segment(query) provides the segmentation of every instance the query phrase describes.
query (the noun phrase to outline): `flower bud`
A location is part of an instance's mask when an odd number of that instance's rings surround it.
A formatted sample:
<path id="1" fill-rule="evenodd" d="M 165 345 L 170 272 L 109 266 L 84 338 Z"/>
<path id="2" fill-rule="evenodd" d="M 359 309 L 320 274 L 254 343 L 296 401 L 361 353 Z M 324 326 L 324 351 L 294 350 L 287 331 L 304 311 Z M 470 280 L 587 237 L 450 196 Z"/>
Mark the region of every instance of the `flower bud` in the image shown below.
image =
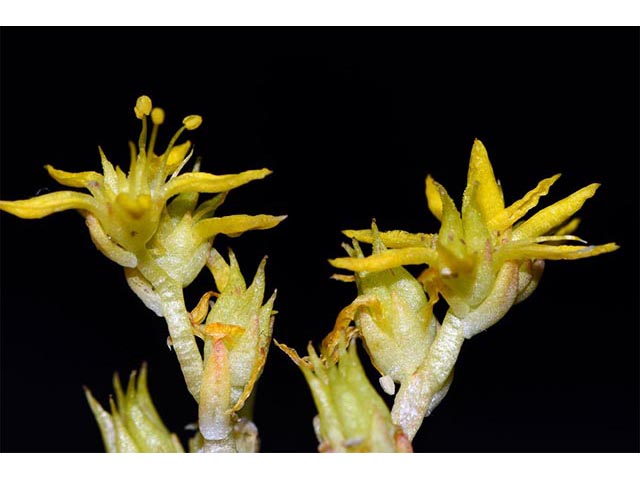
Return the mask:
<path id="1" fill-rule="evenodd" d="M 309 356 L 300 358 L 295 351 L 285 345 L 277 344 L 298 366 L 304 375 L 310 388 L 319 414 L 314 420 L 314 427 L 320 443 L 319 452 L 412 452 L 411 445 L 402 432 L 392 422 L 387 406 L 371 385 L 360 362 L 354 340 L 347 348 L 347 341 L 343 333 L 340 338 L 335 358 L 332 352 L 323 351 L 320 357 L 310 344 L 308 350 Z"/>
<path id="2" fill-rule="evenodd" d="M 400 267 L 377 272 L 361 272 L 356 275 L 359 295 L 356 301 L 363 304 L 355 316 L 355 323 L 361 334 L 374 365 L 384 376 L 399 384 L 422 364 L 429 346 L 435 337 L 437 321 L 421 284 L 405 268 Z M 374 252 L 378 253 L 387 250 L 374 228 Z M 359 246 L 355 241 L 352 256 L 363 256 Z M 384 378 L 385 391 L 392 391 L 388 380 Z"/>
<path id="3" fill-rule="evenodd" d="M 272 310 L 275 299 L 275 292 L 263 306 L 265 283 L 264 270 L 266 259 L 262 261 L 251 285 L 247 287 L 234 254 L 230 252 L 230 261 L 228 265 L 217 251 L 212 250 L 208 263 L 220 293 L 208 315 L 205 324 L 198 329 L 205 340 L 204 354 L 205 364 L 200 400 L 200 431 L 205 440 L 221 440 L 232 434 L 235 422 L 234 413 L 240 410 L 249 396 L 264 367 L 271 339 L 273 323 Z"/>
<path id="4" fill-rule="evenodd" d="M 116 397 L 116 401 L 110 400 L 111 408 L 111 413 L 106 412 L 92 395 L 90 391 L 85 388 L 85 395 L 100 429 L 107 453 L 183 453 L 183 449 L 176 435 L 170 433 L 164 425 L 157 412 L 150 397 L 147 386 L 147 365 L 143 365 L 139 375 L 136 380 L 136 371 L 132 372 L 129 381 L 126 392 L 123 391 L 118 374 L 114 375 L 113 383 Z"/>

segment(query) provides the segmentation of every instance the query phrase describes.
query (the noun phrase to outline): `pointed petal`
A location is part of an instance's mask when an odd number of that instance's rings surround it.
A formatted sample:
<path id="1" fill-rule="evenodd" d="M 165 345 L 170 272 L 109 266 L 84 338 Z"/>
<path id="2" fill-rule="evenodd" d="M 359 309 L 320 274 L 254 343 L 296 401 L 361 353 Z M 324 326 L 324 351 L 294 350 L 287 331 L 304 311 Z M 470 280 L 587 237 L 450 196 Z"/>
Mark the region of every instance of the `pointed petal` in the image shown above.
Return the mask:
<path id="1" fill-rule="evenodd" d="M 115 435 L 116 453 L 139 453 L 140 451 L 133 438 L 132 438 L 119 414 L 118 414 L 112 399 L 110 399 L 110 403 L 112 411 L 112 417 L 114 424 Z"/>
<path id="2" fill-rule="evenodd" d="M 87 188 L 90 183 L 101 183 L 103 176 L 97 172 L 89 171 L 74 173 L 59 170 L 49 165 L 45 165 L 45 168 L 52 178 L 62 185 L 75 188 Z"/>
<path id="3" fill-rule="evenodd" d="M 573 233 L 578 227 L 581 221 L 579 218 L 573 218 L 568 222 L 564 225 L 559 228 L 556 232 L 553 233 L 556 235 L 567 235 Z"/>
<path id="4" fill-rule="evenodd" d="M 547 195 L 550 188 L 560 177 L 560 173 L 548 178 L 540 181 L 536 187 L 525 195 L 523 198 L 517 201 L 490 219 L 488 223 L 490 230 L 495 231 L 503 231 L 511 226 L 523 217 L 526 213 L 537 205 L 541 197 Z"/>
<path id="5" fill-rule="evenodd" d="M 137 403 L 145 414 L 146 417 L 161 431 L 168 436 L 170 433 L 165 426 L 160 417 L 148 391 L 147 378 L 147 367 L 146 363 L 143 363 L 138 378 L 137 382 L 136 399 Z"/>
<path id="6" fill-rule="evenodd" d="M 435 249 L 424 247 L 411 247 L 401 249 L 389 250 L 363 258 L 340 258 L 329 260 L 332 266 L 357 272 L 376 272 L 398 267 L 404 265 L 431 264 L 436 263 L 438 256 Z"/>
<path id="7" fill-rule="evenodd" d="M 94 212 L 98 209 L 94 198 L 89 195 L 83 193 L 68 191 L 60 191 L 39 196 L 24 200 L 10 201 L 0 201 L 0 209 L 24 219 L 39 219 L 51 214 L 67 210 L 82 210 Z"/>
<path id="8" fill-rule="evenodd" d="M 544 234 L 561 225 L 581 208 L 586 200 L 592 197 L 600 184 L 594 183 L 579 190 L 571 195 L 540 211 L 514 229 L 512 237 L 514 241 L 530 238 L 537 237 Z"/>
<path id="9" fill-rule="evenodd" d="M 84 391 L 85 395 L 95 419 L 98 424 L 104 444 L 105 450 L 109 453 L 116 453 L 116 443 L 114 423 L 110 414 L 104 410 L 100 404 L 95 399 L 88 388 L 84 387 Z"/>
<path id="10" fill-rule="evenodd" d="M 259 215 L 252 216 L 248 215 L 232 215 L 224 217 L 216 217 L 203 220 L 196 225 L 195 231 L 203 240 L 208 239 L 218 234 L 224 234 L 230 236 L 237 236 L 249 230 L 260 230 L 269 229 L 275 227 L 287 217 L 283 216 Z"/>
<path id="11" fill-rule="evenodd" d="M 230 267 L 216 249 L 212 249 L 206 264 L 212 275 L 216 284 L 218 291 L 222 292 L 225 288 L 229 278 L 230 272 Z"/>
<path id="12" fill-rule="evenodd" d="M 438 192 L 437 184 L 429 174 L 426 179 L 426 196 L 429 209 L 436 218 L 441 221 L 442 219 L 442 213 L 443 207 L 442 202 L 439 191 Z"/>
<path id="13" fill-rule="evenodd" d="M 276 294 L 274 293 L 267 302 L 260 310 L 260 323 L 267 323 L 267 328 L 261 332 L 256 359 L 249 380 L 245 386 L 242 393 L 232 409 L 234 412 L 238 412 L 243 406 L 253 390 L 255 384 L 261 375 L 265 365 L 267 357 L 269 344 L 272 336 L 274 319 L 271 315 L 272 309 Z"/>
<path id="14" fill-rule="evenodd" d="M 118 184 L 118 179 L 114 168 L 110 161 L 107 158 L 104 152 L 101 147 L 98 147 L 100 156 L 103 173 L 104 182 L 107 187 L 113 192 L 119 191 L 120 187 Z M 131 158 L 135 158 L 135 154 L 134 156 Z"/>
<path id="15" fill-rule="evenodd" d="M 478 203 L 485 220 L 492 218 L 498 214 L 504 207 L 504 201 L 501 189 L 496 181 L 491 163 L 490 163 L 487 151 L 482 142 L 476 139 L 473 144 L 470 161 L 468 174 L 466 194 L 471 192 L 470 188 L 477 182 L 478 184 Z"/>
<path id="16" fill-rule="evenodd" d="M 217 195 L 212 198 L 201 203 L 197 208 L 193 214 L 193 221 L 196 222 L 213 215 L 218 207 L 223 203 L 227 196 L 227 192 L 224 192 Z"/>
<path id="17" fill-rule="evenodd" d="M 216 175 L 200 172 L 189 172 L 178 176 L 168 182 L 165 187 L 164 197 L 169 198 L 177 194 L 185 192 L 218 193 L 230 190 L 236 188 L 252 181 L 262 179 L 272 172 L 267 169 L 262 169 L 258 170 L 250 170 L 238 174 Z"/>
<path id="18" fill-rule="evenodd" d="M 620 247 L 614 243 L 610 243 L 596 246 L 554 245 L 531 243 L 533 244 L 515 245 L 508 245 L 501 249 L 498 254 L 501 259 L 510 260 L 542 259 L 545 260 L 569 260 L 585 258 L 611 252 L 616 250 Z"/>
<path id="19" fill-rule="evenodd" d="M 465 257 L 466 251 L 464 240 L 464 231 L 461 216 L 455 204 L 442 185 L 434 182 L 439 191 L 443 206 L 441 225 L 438 236 L 438 243 L 454 254 L 459 259 Z"/>
<path id="20" fill-rule="evenodd" d="M 167 158 L 164 174 L 165 177 L 173 173 L 176 169 L 182 165 L 185 158 L 191 147 L 191 142 L 187 140 L 187 141 L 181 144 L 174 146 L 171 150 Z"/>
<path id="21" fill-rule="evenodd" d="M 391 248 L 419 247 L 424 246 L 431 246 L 436 237 L 436 234 L 429 234 L 419 233 L 415 234 L 399 230 L 392 230 L 394 231 L 379 232 L 380 237 L 385 246 Z M 368 229 L 364 230 L 346 230 L 342 232 L 348 237 L 366 243 L 373 243 L 374 239 L 372 230 Z"/>

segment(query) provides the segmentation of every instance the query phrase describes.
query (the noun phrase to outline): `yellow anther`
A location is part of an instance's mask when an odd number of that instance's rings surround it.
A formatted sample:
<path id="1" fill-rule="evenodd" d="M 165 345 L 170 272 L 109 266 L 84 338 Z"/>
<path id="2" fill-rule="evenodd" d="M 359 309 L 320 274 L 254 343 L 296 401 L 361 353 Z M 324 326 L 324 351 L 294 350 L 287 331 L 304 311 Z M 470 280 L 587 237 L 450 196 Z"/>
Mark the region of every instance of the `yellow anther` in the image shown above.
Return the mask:
<path id="1" fill-rule="evenodd" d="M 198 128 L 202 123 L 202 117 L 199 115 L 189 115 L 183 119 L 183 124 L 187 130 L 194 130 Z"/>
<path id="2" fill-rule="evenodd" d="M 165 114 L 164 110 L 158 107 L 155 107 L 151 112 L 151 118 L 154 125 L 160 125 L 164 123 L 165 118 Z"/>
<path id="3" fill-rule="evenodd" d="M 145 95 L 141 95 L 137 100 L 134 109 L 135 114 L 138 119 L 141 119 L 149 115 L 152 109 L 152 103 L 150 98 Z"/>

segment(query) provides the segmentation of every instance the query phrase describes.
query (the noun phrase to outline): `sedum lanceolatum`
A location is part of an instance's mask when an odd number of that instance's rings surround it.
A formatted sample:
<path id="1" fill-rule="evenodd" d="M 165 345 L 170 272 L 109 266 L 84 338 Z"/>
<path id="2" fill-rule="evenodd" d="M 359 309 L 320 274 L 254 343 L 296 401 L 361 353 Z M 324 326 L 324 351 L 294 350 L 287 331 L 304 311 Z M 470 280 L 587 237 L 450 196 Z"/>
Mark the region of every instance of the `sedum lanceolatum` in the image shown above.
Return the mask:
<path id="1" fill-rule="evenodd" d="M 103 173 L 91 171 L 71 173 L 46 165 L 47 172 L 61 185 L 90 192 L 66 190 L 17 201 L 0 201 L 0 209 L 24 219 L 35 219 L 66 210 L 76 210 L 84 217 L 91 239 L 99 251 L 123 268 L 128 285 L 149 309 L 166 320 L 169 332 L 169 343 L 177 356 L 188 390 L 199 405 L 199 433 L 191 444 L 199 451 L 234 451 L 257 448 L 255 425 L 237 415 L 262 370 L 271 334 L 273 296 L 262 306 L 264 290 L 264 261 L 247 295 L 241 293 L 244 281 L 234 257 L 228 267 L 211 245 L 217 234 L 236 236 L 251 230 L 269 229 L 279 224 L 286 216 L 256 215 L 214 216 L 229 191 L 270 174 L 269 169 L 251 170 L 236 174 L 222 175 L 200 172 L 200 161 L 195 161 L 191 172 L 182 172 L 194 153 L 190 142 L 177 143 L 183 132 L 197 129 L 203 121 L 199 115 L 188 115 L 162 153 L 155 153 L 158 130 L 165 119 L 164 110 L 153 107 L 149 96 L 140 96 L 133 110 L 142 125 L 137 144 L 130 142 L 130 163 L 128 173 L 111 163 L 99 148 Z M 118 381 L 114 381 L 117 403 L 111 402 L 111 414 L 105 413 L 87 390 L 87 397 L 98 422 L 108 451 L 161 451 L 178 450 L 178 445 L 164 427 L 151 403 L 146 386 L 146 369 L 142 369 L 138 384 L 130 383 L 124 396 Z M 216 301 L 212 310 L 214 321 L 201 325 L 214 293 L 207 293 L 191 313 L 185 304 L 183 291 L 207 264 L 214 272 L 222 308 Z M 204 339 L 203 355 L 195 339 Z M 201 194 L 215 194 L 210 198 L 200 202 Z"/>
<path id="2" fill-rule="evenodd" d="M 411 233 L 399 230 L 379 231 L 374 221 L 370 229 L 343 232 L 353 243 L 343 245 L 348 255 L 330 261 L 333 266 L 351 273 L 333 275 L 338 280 L 356 283 L 357 297 L 339 313 L 333 329 L 322 342 L 318 353 L 310 343 L 307 356 L 300 357 L 294 349 L 276 342 L 300 369 L 308 383 L 318 412 L 313 424 L 321 452 L 412 452 L 411 442 L 426 416 L 443 400 L 452 382 L 454 367 L 463 342 L 498 322 L 513 305 L 526 299 L 538 286 L 546 260 L 582 259 L 613 251 L 619 247 L 613 243 L 591 246 L 574 234 L 579 222 L 574 216 L 599 187 L 594 183 L 529 216 L 560 175 L 545 179 L 518 201 L 507 207 L 484 146 L 476 140 L 472 149 L 467 181 L 460 210 L 441 184 L 426 176 L 427 207 L 441 223 L 438 233 Z M 273 329 L 275 292 L 265 301 L 265 259 L 259 265 L 253 281 L 247 285 L 233 251 L 226 260 L 212 245 L 216 234 L 232 235 L 276 227 L 286 216 L 256 215 L 214 215 L 231 190 L 271 174 L 266 168 L 222 176 L 201 172 L 199 159 L 188 172 L 183 171 L 194 154 L 190 141 L 177 143 L 183 132 L 198 129 L 203 118 L 189 114 L 162 153 L 155 153 L 158 130 L 165 120 L 164 110 L 153 107 L 148 96 L 140 96 L 133 111 L 143 126 L 136 145 L 131 141 L 128 173 L 111 163 L 99 148 L 102 173 L 90 171 L 71 173 L 46 165 L 46 170 L 62 186 L 89 191 L 64 190 L 18 201 L 0 201 L 0 209 L 22 218 L 35 219 L 66 210 L 77 210 L 84 218 L 90 237 L 99 251 L 122 268 L 128 286 L 150 310 L 167 321 L 169 346 L 174 350 L 189 391 L 199 406 L 197 428 L 187 447 L 192 452 L 257 452 L 259 434 L 248 413 L 256 382 L 264 369 Z M 116 374 L 113 380 L 115 399 L 111 398 L 106 411 L 86 388 L 86 397 L 108 452 L 184 452 L 177 436 L 166 429 L 147 390 L 147 368 L 144 364 L 139 373 L 133 372 L 125 390 Z M 186 307 L 183 291 L 205 268 L 211 273 L 211 287 L 192 310 Z M 379 382 L 384 393 L 395 396 L 391 410 L 369 381 L 357 351 L 358 339 L 380 375 Z M 433 308 L 440 300 L 447 303 L 444 319 L 437 318 Z M 416 277 L 403 268 L 407 265 L 424 265 L 424 270 Z M 366 255 L 360 244 L 371 244 L 371 254 Z"/>
<path id="3" fill-rule="evenodd" d="M 406 451 L 422 423 L 445 396 L 453 379 L 453 370 L 463 342 L 498 322 L 512 306 L 530 296 L 540 281 L 546 260 L 570 260 L 590 257 L 617 250 L 615 243 L 593 246 L 573 234 L 580 222 L 573 216 L 596 191 L 599 184 L 591 184 L 532 215 L 527 216 L 560 175 L 543 180 L 520 200 L 506 207 L 501 186 L 496 180 L 484 145 L 476 139 L 472 149 L 467 180 L 460 211 L 443 187 L 430 176 L 426 177 L 426 195 L 429 209 L 442 225 L 437 233 L 411 233 L 399 230 L 380 232 L 374 222 L 369 230 L 345 230 L 352 243 L 343 245 L 349 256 L 329 261 L 335 268 L 352 271 L 351 275 L 335 274 L 334 279 L 356 283 L 358 295 L 338 316 L 333 331 L 324 339 L 320 358 L 310 346 L 308 356 L 302 359 L 290 348 L 279 345 L 302 370 L 311 389 L 319 414 L 315 421 L 321 447 L 334 451 L 348 451 L 354 445 L 369 445 L 372 451 Z M 332 397 L 327 393 L 339 388 L 343 397 L 355 399 L 361 386 L 342 387 L 336 377 L 326 374 L 344 354 L 335 356 L 345 338 L 361 338 L 374 366 L 380 373 L 380 386 L 389 395 L 395 395 L 390 415 L 391 424 L 400 429 L 396 444 L 379 441 L 380 436 L 372 429 L 364 435 L 349 428 L 349 419 L 326 413 Z M 449 305 L 443 320 L 435 318 L 433 306 L 442 299 Z M 357 407 L 351 411 L 364 422 L 372 413 L 364 407 Z M 405 265 L 425 265 L 423 272 L 416 278 L 405 269 Z M 372 244 L 372 254 L 364 255 L 360 243 Z"/>

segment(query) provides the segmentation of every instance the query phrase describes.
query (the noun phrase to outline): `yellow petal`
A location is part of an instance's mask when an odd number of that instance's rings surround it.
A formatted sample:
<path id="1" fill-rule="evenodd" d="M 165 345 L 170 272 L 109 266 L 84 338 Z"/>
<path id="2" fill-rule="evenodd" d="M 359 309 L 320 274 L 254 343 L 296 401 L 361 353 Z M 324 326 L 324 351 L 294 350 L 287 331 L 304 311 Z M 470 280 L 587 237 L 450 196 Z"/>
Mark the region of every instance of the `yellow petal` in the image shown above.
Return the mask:
<path id="1" fill-rule="evenodd" d="M 174 172 L 183 162 L 185 158 L 191 147 L 191 141 L 187 141 L 179 145 L 174 146 L 171 150 L 167 158 L 164 175 L 166 176 Z"/>
<path id="2" fill-rule="evenodd" d="M 275 292 L 260 310 L 260 315 L 263 321 L 267 322 L 268 327 L 266 331 L 261 334 L 258 341 L 256 359 L 250 377 L 241 394 L 232 409 L 235 412 L 239 411 L 244 405 L 251 394 L 257 381 L 263 372 L 272 336 L 274 317 L 270 315 L 273 313 L 273 306 L 276 296 Z"/>
<path id="3" fill-rule="evenodd" d="M 536 187 L 525 195 L 523 198 L 517 201 L 490 219 L 488 223 L 490 230 L 495 231 L 503 231 L 511 226 L 533 208 L 538 204 L 540 198 L 548 193 L 550 187 L 560 178 L 560 173 L 549 178 L 540 181 Z"/>
<path id="4" fill-rule="evenodd" d="M 230 267 L 216 249 L 212 249 L 208 258 L 206 264 L 212 275 L 216 284 L 218 291 L 222 292 L 226 287 L 230 273 Z M 234 254 L 231 251 L 230 256 Z"/>
<path id="5" fill-rule="evenodd" d="M 237 236 L 249 230 L 261 230 L 273 228 L 288 217 L 286 216 L 256 215 L 255 216 L 247 215 L 229 215 L 231 216 L 209 218 L 201 221 L 195 227 L 196 234 L 203 239 L 207 239 L 212 237 L 217 234 L 224 234 L 230 236 Z"/>
<path id="6" fill-rule="evenodd" d="M 572 233 L 576 230 L 580 223 L 580 219 L 578 218 L 573 218 L 568 222 L 557 230 L 554 235 L 567 235 Z"/>
<path id="7" fill-rule="evenodd" d="M 581 208 L 586 200 L 592 197 L 600 185 L 595 183 L 581 189 L 562 200 L 540 211 L 514 229 L 512 237 L 514 241 L 537 237 L 544 234 L 561 225 Z"/>
<path id="8" fill-rule="evenodd" d="M 128 193 L 119 193 L 116 198 L 116 204 L 124 210 L 128 215 L 137 220 L 142 218 L 150 209 L 152 205 L 152 200 L 151 196 L 146 194 L 135 196 L 133 196 Z"/>
<path id="9" fill-rule="evenodd" d="M 438 243 L 443 246 L 452 253 L 459 259 L 465 258 L 466 250 L 464 240 L 464 232 L 462 220 L 459 212 L 453 201 L 444 188 L 436 182 L 434 182 L 439 191 L 443 206 L 441 226 L 438 236 Z"/>
<path id="10" fill-rule="evenodd" d="M 539 244 L 531 243 L 533 244 L 513 245 L 508 245 L 501 249 L 498 254 L 501 259 L 508 259 L 523 260 L 530 259 L 553 260 L 569 260 L 585 258 L 611 252 L 616 250 L 620 247 L 614 243 L 610 243 L 602 245 L 594 246 L 557 245 Z"/>
<path id="11" fill-rule="evenodd" d="M 348 257 L 329 260 L 332 266 L 357 272 L 376 272 L 398 267 L 405 265 L 432 264 L 436 262 L 438 257 L 435 249 L 424 247 L 410 247 L 401 249 L 389 250 L 363 258 L 352 258 Z"/>
<path id="12" fill-rule="evenodd" d="M 165 187 L 164 197 L 167 199 L 177 194 L 185 192 L 214 193 L 218 193 L 230 190 L 236 188 L 252 181 L 262 179 L 272 172 L 267 169 L 262 169 L 258 170 L 250 170 L 238 174 L 216 175 L 200 172 L 193 172 L 185 173 L 176 177 L 168 182 Z"/>
<path id="13" fill-rule="evenodd" d="M 67 210 L 85 210 L 94 212 L 98 209 L 94 198 L 89 195 L 77 192 L 65 191 L 60 191 L 39 196 L 24 200 L 10 201 L 0 201 L 0 210 L 2 210 L 25 219 L 39 219 L 51 214 Z"/>
<path id="14" fill-rule="evenodd" d="M 436 238 L 436 234 L 426 234 L 420 233 L 416 234 L 398 230 L 393 231 L 379 232 L 379 236 L 386 247 L 394 248 L 417 247 L 431 245 Z M 348 230 L 342 231 L 346 236 L 357 241 L 367 243 L 373 243 L 374 239 L 372 230 L 367 229 L 365 230 Z"/>
<path id="15" fill-rule="evenodd" d="M 436 183 L 429 174 L 426 179 L 426 196 L 429 209 L 436 218 L 441 221 L 442 219 L 442 213 L 443 207 L 441 198 Z"/>
<path id="16" fill-rule="evenodd" d="M 59 183 L 65 186 L 77 188 L 86 188 L 91 183 L 101 183 L 103 176 L 96 172 L 90 171 L 74 173 L 56 169 L 50 165 L 45 165 L 45 167 L 50 176 Z"/>
<path id="17" fill-rule="evenodd" d="M 490 163 L 487 151 L 482 142 L 476 139 L 473 144 L 470 161 L 465 195 L 471 192 L 470 188 L 477 182 L 478 184 L 477 199 L 481 212 L 486 220 L 495 217 L 504 207 L 504 201 L 501 189 L 496 181 L 491 163 Z"/>
<path id="18" fill-rule="evenodd" d="M 104 181 L 105 185 L 109 187 L 113 192 L 119 191 L 123 185 L 119 185 L 118 180 L 115 169 L 111 163 L 107 158 L 104 152 L 101 147 L 98 147 L 104 176 Z M 135 159 L 135 153 L 132 157 L 132 159 Z"/>

